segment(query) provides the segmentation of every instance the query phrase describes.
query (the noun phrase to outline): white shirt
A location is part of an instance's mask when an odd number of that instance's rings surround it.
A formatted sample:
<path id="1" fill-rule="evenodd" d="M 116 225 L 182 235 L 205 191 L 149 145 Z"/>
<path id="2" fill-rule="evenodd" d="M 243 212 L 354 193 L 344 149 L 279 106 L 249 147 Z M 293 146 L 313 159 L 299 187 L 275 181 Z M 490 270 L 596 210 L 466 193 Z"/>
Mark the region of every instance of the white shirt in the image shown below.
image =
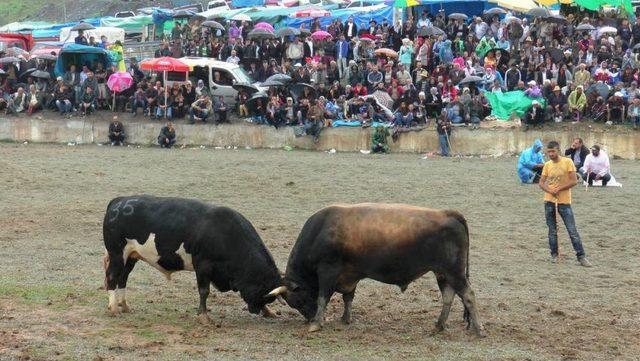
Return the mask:
<path id="1" fill-rule="evenodd" d="M 349 22 L 348 24 L 347 22 L 347 35 L 348 37 L 352 37 L 354 36 L 353 31 L 353 23 Z"/>
<path id="2" fill-rule="evenodd" d="M 608 174 L 610 170 L 610 164 L 608 155 L 601 149 L 599 154 L 596 158 L 593 154 L 588 154 L 585 160 L 584 165 L 585 172 L 594 173 L 603 176 Z"/>

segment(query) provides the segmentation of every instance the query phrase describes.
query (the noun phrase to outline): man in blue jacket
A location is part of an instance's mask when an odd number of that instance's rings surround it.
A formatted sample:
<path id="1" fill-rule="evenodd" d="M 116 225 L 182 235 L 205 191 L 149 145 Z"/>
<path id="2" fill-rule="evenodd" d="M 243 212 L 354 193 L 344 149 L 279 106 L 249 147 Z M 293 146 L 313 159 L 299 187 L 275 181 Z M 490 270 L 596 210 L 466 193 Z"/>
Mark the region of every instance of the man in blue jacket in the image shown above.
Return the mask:
<path id="1" fill-rule="evenodd" d="M 345 40 L 344 34 L 340 34 L 339 39 L 336 43 L 335 47 L 336 47 L 335 51 L 340 79 L 342 80 L 346 78 L 347 80 L 349 77 L 348 59 L 349 55 L 349 42 Z"/>
<path id="2" fill-rule="evenodd" d="M 518 163 L 517 172 L 518 170 L 518 175 L 522 183 L 538 183 L 544 164 L 543 156 L 541 151 L 543 146 L 542 142 L 538 139 L 536 139 L 533 146 L 524 150 L 521 154 Z"/>

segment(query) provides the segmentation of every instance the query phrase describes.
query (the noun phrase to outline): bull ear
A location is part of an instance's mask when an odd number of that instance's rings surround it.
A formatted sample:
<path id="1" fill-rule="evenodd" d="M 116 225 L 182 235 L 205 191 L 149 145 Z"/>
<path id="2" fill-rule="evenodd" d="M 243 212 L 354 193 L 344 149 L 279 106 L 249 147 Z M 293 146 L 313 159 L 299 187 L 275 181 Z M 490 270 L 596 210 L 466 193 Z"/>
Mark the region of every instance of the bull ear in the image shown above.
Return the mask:
<path id="1" fill-rule="evenodd" d="M 280 286 L 270 292 L 269 292 L 267 296 L 271 296 L 276 297 L 286 293 L 288 290 L 286 286 Z"/>

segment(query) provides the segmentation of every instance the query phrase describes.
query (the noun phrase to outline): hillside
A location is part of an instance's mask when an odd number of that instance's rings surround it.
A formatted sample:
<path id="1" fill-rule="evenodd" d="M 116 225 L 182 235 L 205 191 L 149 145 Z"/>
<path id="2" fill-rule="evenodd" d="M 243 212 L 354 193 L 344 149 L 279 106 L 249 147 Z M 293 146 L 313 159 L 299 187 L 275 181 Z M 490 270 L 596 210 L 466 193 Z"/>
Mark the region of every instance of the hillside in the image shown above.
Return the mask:
<path id="1" fill-rule="evenodd" d="M 71 21 L 91 17 L 112 15 L 119 11 L 128 10 L 134 10 L 140 8 L 152 6 L 163 6 L 182 5 L 190 3 L 201 2 L 201 0 L 188 1 L 180 0 L 78 0 L 40 0 L 31 2 L 22 0 L 0 0 L 0 25 L 16 21 L 33 20 L 59 22 L 65 22 L 65 6 L 66 8 L 66 20 Z"/>

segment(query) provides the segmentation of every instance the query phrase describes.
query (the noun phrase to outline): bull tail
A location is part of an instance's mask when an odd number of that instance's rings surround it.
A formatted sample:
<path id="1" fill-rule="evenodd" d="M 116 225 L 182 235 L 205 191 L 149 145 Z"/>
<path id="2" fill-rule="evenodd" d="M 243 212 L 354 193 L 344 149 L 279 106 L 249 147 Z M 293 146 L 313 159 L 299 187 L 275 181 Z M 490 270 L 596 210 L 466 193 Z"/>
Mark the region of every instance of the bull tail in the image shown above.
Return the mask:
<path id="1" fill-rule="evenodd" d="M 469 283 L 470 276 L 469 267 L 469 249 L 470 237 L 469 228 L 466 220 L 463 215 L 456 211 L 448 211 L 448 215 L 454 218 L 464 226 L 466 232 L 467 238 L 467 250 L 466 259 L 465 274 L 466 282 Z M 467 329 L 470 329 L 471 323 L 470 313 L 463 301 L 464 309 L 463 318 L 467 323 Z"/>
<path id="2" fill-rule="evenodd" d="M 463 301 L 464 309 L 463 318 L 467 323 L 467 329 L 470 329 L 471 323 L 470 313 L 467 307 Z M 467 283 L 469 283 L 470 276 L 469 267 L 469 246 L 467 247 L 466 268 L 465 275 Z M 464 226 L 466 231 L 468 244 L 470 243 L 470 239 L 469 228 L 465 218 L 460 215 L 459 219 Z"/>

